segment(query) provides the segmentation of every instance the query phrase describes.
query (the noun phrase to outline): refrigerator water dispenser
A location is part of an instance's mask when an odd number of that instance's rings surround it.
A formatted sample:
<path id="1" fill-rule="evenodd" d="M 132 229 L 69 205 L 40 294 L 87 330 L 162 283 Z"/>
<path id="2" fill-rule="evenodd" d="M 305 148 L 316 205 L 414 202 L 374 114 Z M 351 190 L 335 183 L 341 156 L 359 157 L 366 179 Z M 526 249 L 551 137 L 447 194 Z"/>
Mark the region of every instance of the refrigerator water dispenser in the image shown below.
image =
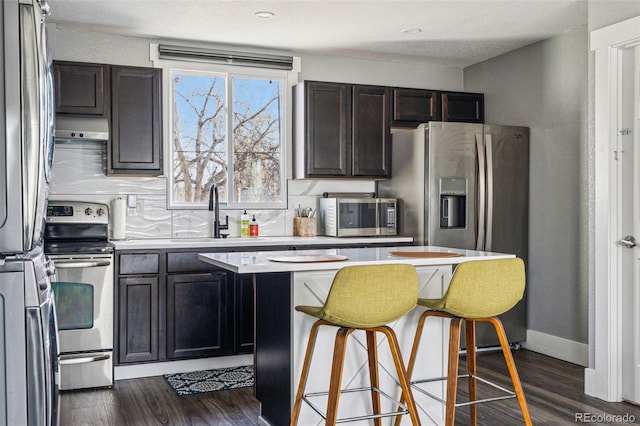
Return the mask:
<path id="1" fill-rule="evenodd" d="M 444 229 L 461 228 L 466 228 L 467 197 L 467 178 L 442 178 L 440 181 L 440 228 Z"/>

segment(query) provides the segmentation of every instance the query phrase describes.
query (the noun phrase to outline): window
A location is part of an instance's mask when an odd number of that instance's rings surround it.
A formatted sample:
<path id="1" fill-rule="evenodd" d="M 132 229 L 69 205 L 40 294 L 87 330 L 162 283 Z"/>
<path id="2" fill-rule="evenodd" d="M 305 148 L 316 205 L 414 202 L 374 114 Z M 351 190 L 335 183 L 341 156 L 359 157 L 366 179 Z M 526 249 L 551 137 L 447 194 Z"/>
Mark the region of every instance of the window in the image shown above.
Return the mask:
<path id="1" fill-rule="evenodd" d="M 243 69 L 237 71 L 217 65 L 170 61 L 163 62 L 166 98 L 165 105 L 165 116 L 169 142 L 165 144 L 170 163 L 168 169 L 169 208 L 204 208 L 208 205 L 209 193 L 212 184 L 217 184 L 221 204 L 234 208 L 286 208 L 284 104 L 286 90 L 287 73 L 281 70 Z"/>

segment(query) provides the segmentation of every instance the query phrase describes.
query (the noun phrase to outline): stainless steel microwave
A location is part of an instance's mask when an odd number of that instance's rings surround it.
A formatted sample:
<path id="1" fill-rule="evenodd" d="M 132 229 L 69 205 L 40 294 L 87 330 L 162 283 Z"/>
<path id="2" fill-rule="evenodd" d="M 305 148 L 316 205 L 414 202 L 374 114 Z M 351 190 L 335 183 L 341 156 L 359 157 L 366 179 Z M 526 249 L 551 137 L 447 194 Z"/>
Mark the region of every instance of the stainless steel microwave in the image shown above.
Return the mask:
<path id="1" fill-rule="evenodd" d="M 368 236 L 397 236 L 396 216 L 397 200 L 392 198 L 320 198 L 320 220 L 321 234 L 328 236 L 343 237 Z"/>

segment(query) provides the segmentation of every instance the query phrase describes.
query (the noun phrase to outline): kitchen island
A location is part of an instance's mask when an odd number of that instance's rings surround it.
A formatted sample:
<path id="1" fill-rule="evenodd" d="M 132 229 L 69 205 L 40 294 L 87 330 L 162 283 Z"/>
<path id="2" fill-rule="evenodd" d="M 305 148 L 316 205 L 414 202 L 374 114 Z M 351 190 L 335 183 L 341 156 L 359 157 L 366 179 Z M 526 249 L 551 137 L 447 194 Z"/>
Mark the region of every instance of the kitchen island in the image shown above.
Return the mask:
<path id="1" fill-rule="evenodd" d="M 297 305 L 322 305 L 338 269 L 346 266 L 376 264 L 407 263 L 415 266 L 418 273 L 420 297 L 442 297 L 450 280 L 454 266 L 465 261 L 509 258 L 515 256 L 507 254 L 428 246 L 404 246 L 375 248 L 310 250 L 297 254 L 290 251 L 213 253 L 199 255 L 201 260 L 236 273 L 253 274 L 255 309 L 255 345 L 254 356 L 256 397 L 261 403 L 261 422 L 266 425 L 280 426 L 288 424 L 310 329 L 315 319 L 294 310 Z M 447 324 L 441 319 L 431 319 L 425 328 L 429 344 L 422 344 L 413 378 L 442 377 L 446 369 L 448 335 Z M 324 326 L 319 333 L 307 388 L 308 392 L 327 391 L 335 330 Z M 350 338 L 342 386 L 359 387 L 368 385 L 365 337 L 357 332 Z M 424 308 L 417 307 L 407 315 L 390 325 L 396 332 L 404 358 L 408 358 L 418 317 Z M 385 341 L 381 340 L 380 363 L 381 388 L 399 399 L 399 388 L 393 373 L 394 369 Z M 443 407 L 437 402 L 417 393 L 416 399 L 423 424 L 441 424 L 443 420 Z M 341 400 L 339 415 L 365 413 L 371 399 L 363 394 L 350 394 Z M 299 425 L 315 425 L 322 419 L 307 406 L 303 404 Z M 443 394 L 444 383 L 432 383 L 428 389 L 432 393 Z M 327 403 L 321 400 L 316 400 L 320 408 Z M 407 417 L 403 424 L 410 424 Z"/>

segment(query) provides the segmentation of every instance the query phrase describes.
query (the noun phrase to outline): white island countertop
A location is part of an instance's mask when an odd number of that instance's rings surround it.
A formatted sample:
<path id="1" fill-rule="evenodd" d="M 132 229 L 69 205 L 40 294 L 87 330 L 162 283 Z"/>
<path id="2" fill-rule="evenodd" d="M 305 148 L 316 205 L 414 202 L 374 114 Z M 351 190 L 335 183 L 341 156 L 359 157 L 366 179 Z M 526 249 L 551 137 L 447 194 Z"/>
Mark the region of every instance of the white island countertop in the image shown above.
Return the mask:
<path id="1" fill-rule="evenodd" d="M 323 236 L 309 237 L 281 236 L 262 236 L 254 238 L 242 238 L 238 237 L 218 238 L 169 238 L 147 239 L 111 240 L 117 250 L 152 249 L 202 248 L 219 248 L 258 247 L 273 246 L 276 251 L 280 245 L 284 249 L 288 246 L 301 246 L 328 245 L 338 247 L 342 245 L 361 244 L 392 244 L 411 243 L 414 238 L 397 236 L 387 237 L 358 237 L 340 238 Z"/>
<path id="2" fill-rule="evenodd" d="M 331 270 L 353 265 L 374 264 L 407 263 L 416 266 L 455 265 L 466 261 L 509 258 L 514 258 L 513 254 L 500 253 L 432 246 L 400 246 L 402 247 L 341 248 L 318 250 L 290 251 L 208 253 L 200 253 L 199 258 L 206 262 L 230 271 L 241 274 L 250 273 L 264 273 Z M 408 257 L 391 254 L 391 252 L 416 252 L 433 254 L 435 257 Z M 318 255 L 320 259 L 336 257 L 336 261 L 314 261 L 313 255 Z M 462 256 L 451 257 L 454 253 Z M 444 255 L 438 257 L 439 252 Z"/>

